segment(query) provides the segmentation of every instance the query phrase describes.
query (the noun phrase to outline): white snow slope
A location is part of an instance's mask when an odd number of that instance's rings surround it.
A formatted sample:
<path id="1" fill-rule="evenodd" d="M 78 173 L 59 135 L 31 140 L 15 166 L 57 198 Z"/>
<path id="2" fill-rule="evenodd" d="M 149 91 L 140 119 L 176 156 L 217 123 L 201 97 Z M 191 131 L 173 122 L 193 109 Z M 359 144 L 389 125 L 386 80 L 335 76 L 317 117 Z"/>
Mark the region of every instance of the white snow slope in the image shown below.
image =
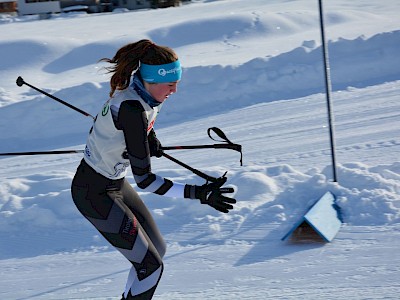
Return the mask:
<path id="1" fill-rule="evenodd" d="M 174 48 L 182 61 L 184 72 L 178 93 L 170 97 L 157 121 L 156 130 L 163 146 L 215 143 L 207 137 L 207 128 L 214 126 L 221 128 L 233 142 L 242 144 L 244 166 L 239 165 L 239 153 L 227 150 L 185 150 L 168 152 L 178 159 L 213 176 L 220 176 L 227 170 L 228 185 L 234 187 L 237 204 L 230 214 L 221 214 L 195 201 L 167 198 L 145 193 L 140 193 L 154 216 L 168 244 L 164 274 L 153 299 L 399 299 L 400 243 L 400 61 L 398 57 L 400 43 L 399 0 L 326 1 L 324 8 L 331 71 L 337 178 L 334 183 L 319 24 L 318 1 L 238 0 L 206 1 L 202 0 L 174 8 L 88 15 L 80 13 L 55 14 L 48 20 L 39 20 L 37 16 L 0 18 L 0 152 L 64 149 L 82 149 L 92 120 L 25 86 L 19 87 L 14 83 L 17 77 L 95 115 L 107 98 L 109 77 L 98 60 L 112 55 L 124 44 L 147 38 Z M 78 212 L 70 197 L 70 183 L 82 155 L 11 156 L 0 158 L 0 299 L 120 299 L 130 266 L 121 254 L 114 250 Z M 280 240 L 309 207 L 328 190 L 335 195 L 343 217 L 343 224 L 333 242 L 326 243 L 317 238 Z M 183 183 L 202 184 L 203 180 L 185 169 L 163 158 L 154 160 L 153 169 L 156 173 Z"/>

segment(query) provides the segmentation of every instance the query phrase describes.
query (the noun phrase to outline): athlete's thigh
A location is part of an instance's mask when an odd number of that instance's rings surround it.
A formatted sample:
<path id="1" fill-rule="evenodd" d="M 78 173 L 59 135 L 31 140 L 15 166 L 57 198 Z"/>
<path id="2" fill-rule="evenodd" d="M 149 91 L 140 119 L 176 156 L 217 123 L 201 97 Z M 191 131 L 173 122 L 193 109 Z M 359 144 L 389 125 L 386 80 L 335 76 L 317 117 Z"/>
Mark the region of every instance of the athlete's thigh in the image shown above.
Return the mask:
<path id="1" fill-rule="evenodd" d="M 121 190 L 122 191 L 123 199 L 124 204 L 130 209 L 137 218 L 140 224 L 158 251 L 160 256 L 163 257 L 166 251 L 166 244 L 158 227 L 151 213 L 142 200 L 139 195 L 132 187 L 127 180 L 124 180 Z"/>

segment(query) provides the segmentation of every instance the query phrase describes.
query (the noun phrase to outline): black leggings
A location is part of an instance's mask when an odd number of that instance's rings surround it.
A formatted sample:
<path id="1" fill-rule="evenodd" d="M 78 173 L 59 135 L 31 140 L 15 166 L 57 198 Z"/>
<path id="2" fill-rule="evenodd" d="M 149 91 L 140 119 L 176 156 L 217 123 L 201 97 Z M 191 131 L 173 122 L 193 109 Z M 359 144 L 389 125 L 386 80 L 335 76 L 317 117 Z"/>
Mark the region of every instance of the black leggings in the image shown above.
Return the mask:
<path id="1" fill-rule="evenodd" d="M 132 265 L 123 299 L 139 299 L 144 300 L 151 299 L 154 293 L 162 274 L 163 268 L 162 258 L 166 250 L 166 244 L 151 214 L 137 193 L 125 179 L 111 180 L 95 172 L 83 159 L 73 179 L 71 190 L 74 203 L 83 216 L 88 219 L 105 238 L 132 263 Z"/>

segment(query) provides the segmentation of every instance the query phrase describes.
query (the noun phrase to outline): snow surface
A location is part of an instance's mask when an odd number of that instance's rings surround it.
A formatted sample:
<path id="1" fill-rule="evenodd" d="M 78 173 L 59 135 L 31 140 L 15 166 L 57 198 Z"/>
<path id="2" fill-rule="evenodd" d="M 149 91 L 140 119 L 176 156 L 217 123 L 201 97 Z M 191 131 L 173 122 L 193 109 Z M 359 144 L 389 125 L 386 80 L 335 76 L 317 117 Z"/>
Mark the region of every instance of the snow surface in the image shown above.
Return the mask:
<path id="1" fill-rule="evenodd" d="M 168 100 L 156 123 L 157 134 L 164 146 L 214 143 L 207 136 L 207 127 L 220 127 L 232 141 L 244 145 L 244 166 L 239 166 L 239 153 L 226 150 L 189 150 L 169 152 L 173 156 L 213 176 L 218 176 L 228 171 L 228 185 L 234 187 L 237 204 L 230 214 L 221 214 L 195 201 L 167 198 L 145 193 L 140 193 L 154 216 L 168 244 L 164 274 L 153 299 L 398 299 L 400 262 L 400 161 L 400 62 L 398 55 L 400 41 L 399 2 L 395 0 L 325 1 L 325 14 L 331 71 L 338 182 L 333 182 L 318 14 L 318 1 L 238 0 L 206 1 L 202 0 L 175 8 L 99 14 L 69 13 L 56 14 L 47 20 L 39 20 L 38 16 L 0 17 L 0 152 L 64 149 L 82 149 L 92 120 L 24 86 L 18 88 L 14 82 L 19 75 L 30 83 L 94 115 L 98 112 L 108 93 L 108 76 L 98 59 L 112 56 L 121 45 L 145 38 L 173 47 L 179 55 L 184 67 L 184 74 L 177 93 Z M 24 156 L 4 157 L 0 161 L 0 299 L 119 299 L 124 287 L 130 265 L 120 254 L 107 244 L 75 208 L 70 195 L 70 183 L 82 155 Z M 310 205 L 327 191 L 335 193 L 345 221 L 332 243 L 325 243 L 316 238 L 280 240 Z M 179 182 L 203 184 L 203 180 L 166 159 L 155 159 L 152 168 L 159 174 Z"/>

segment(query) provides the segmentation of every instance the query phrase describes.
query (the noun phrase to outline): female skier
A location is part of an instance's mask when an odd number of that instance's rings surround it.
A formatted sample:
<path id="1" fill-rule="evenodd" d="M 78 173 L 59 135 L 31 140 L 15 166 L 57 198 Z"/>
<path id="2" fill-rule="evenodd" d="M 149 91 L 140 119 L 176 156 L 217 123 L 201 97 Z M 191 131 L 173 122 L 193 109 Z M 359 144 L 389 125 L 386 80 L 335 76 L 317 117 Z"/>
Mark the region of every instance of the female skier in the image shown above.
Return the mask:
<path id="1" fill-rule="evenodd" d="M 156 45 L 151 40 L 141 40 L 120 48 L 112 59 L 101 59 L 113 65 L 105 69 L 112 72 L 110 98 L 96 117 L 88 136 L 84 156 L 73 179 L 71 190 L 74 202 L 78 209 L 114 247 L 124 255 L 132 264 L 122 299 L 151 299 L 163 272 L 163 257 L 166 251 L 166 244 L 159 231 L 151 214 L 137 193 L 125 178 L 130 165 L 137 187 L 146 191 L 169 197 L 199 199 L 202 204 L 206 204 L 226 214 L 237 200 L 222 195 L 228 191 L 221 188 L 225 180 L 200 186 L 176 183 L 152 173 L 151 169 L 150 156 L 160 157 L 163 153 L 161 145 L 156 136 L 153 125 L 163 103 L 169 96 L 177 91 L 177 87 L 182 72 L 179 60 L 175 52 L 168 47 Z"/>

